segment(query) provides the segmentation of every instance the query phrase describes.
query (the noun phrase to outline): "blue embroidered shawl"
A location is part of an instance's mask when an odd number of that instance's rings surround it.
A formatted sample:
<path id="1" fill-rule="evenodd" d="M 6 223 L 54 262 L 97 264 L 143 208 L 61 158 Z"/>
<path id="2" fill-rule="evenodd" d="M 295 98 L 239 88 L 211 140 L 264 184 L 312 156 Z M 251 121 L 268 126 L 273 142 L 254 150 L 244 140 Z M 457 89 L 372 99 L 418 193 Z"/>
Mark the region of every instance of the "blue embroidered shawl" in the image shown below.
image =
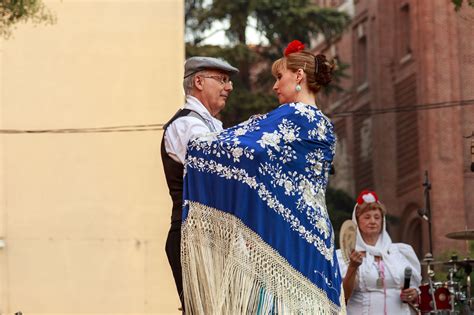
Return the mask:
<path id="1" fill-rule="evenodd" d="M 291 103 L 282 105 L 270 113 L 256 117 L 219 133 L 211 133 L 190 142 L 185 166 L 183 224 L 182 259 L 186 307 L 194 313 L 244 312 L 259 313 L 298 313 L 333 314 L 346 311 L 342 302 L 341 283 L 334 243 L 334 233 L 326 208 L 325 197 L 328 175 L 335 152 L 336 139 L 332 123 L 318 108 L 302 103 Z"/>

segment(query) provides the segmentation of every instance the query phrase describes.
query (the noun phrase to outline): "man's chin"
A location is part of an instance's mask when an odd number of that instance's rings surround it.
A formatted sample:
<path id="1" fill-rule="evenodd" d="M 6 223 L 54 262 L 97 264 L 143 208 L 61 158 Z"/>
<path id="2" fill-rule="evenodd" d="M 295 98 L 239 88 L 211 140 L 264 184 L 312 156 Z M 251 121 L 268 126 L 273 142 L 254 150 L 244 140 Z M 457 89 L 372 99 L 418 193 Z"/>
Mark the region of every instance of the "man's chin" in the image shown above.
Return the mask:
<path id="1" fill-rule="evenodd" d="M 222 102 L 224 103 L 219 104 L 219 113 L 223 108 L 224 110 L 225 105 L 226 107 L 226 102 Z"/>

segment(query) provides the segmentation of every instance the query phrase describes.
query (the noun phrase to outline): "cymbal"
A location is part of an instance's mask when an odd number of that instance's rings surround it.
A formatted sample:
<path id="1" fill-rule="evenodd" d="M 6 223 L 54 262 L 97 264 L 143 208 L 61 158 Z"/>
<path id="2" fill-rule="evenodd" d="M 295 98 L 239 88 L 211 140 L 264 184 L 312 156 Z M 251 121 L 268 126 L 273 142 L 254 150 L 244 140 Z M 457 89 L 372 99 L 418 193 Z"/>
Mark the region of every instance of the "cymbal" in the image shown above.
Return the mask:
<path id="1" fill-rule="evenodd" d="M 463 267 L 474 265 L 474 259 L 466 258 L 462 260 L 450 260 L 446 262 L 443 263 L 443 265 L 450 266 L 454 266 L 454 265 L 458 266 Z"/>
<path id="2" fill-rule="evenodd" d="M 432 265 L 438 265 L 445 264 L 441 261 L 437 261 L 431 260 L 433 261 L 422 261 L 420 264 L 423 266 L 430 265 L 434 266 Z"/>
<path id="3" fill-rule="evenodd" d="M 469 229 L 471 230 L 466 230 L 453 232 L 446 234 L 446 237 L 453 239 L 462 240 L 474 240 L 474 229 Z"/>
<path id="4" fill-rule="evenodd" d="M 450 260 L 448 261 L 443 263 L 443 265 L 450 266 L 455 266 L 453 265 L 461 266 L 463 265 L 463 261 L 455 260 Z"/>

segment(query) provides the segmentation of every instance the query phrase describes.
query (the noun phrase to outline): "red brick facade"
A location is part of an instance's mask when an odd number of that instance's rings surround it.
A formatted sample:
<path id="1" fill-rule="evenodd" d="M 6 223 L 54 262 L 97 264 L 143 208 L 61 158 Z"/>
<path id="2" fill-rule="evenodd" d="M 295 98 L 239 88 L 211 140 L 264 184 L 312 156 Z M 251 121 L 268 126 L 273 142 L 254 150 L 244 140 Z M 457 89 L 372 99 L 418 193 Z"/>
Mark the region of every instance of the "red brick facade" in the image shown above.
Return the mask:
<path id="1" fill-rule="evenodd" d="M 465 106 L 455 106 L 426 110 L 426 104 L 445 103 L 464 100 L 474 100 L 474 9 L 465 6 L 457 13 L 451 1 L 395 0 L 377 0 L 335 1 L 320 0 L 314 2 L 328 6 L 337 6 L 353 12 L 353 23 L 339 40 L 331 46 L 321 43 L 314 48 L 351 65 L 348 73 L 351 77 L 340 82 L 346 92 L 320 97 L 319 103 L 329 115 L 333 115 L 339 140 L 335 165 L 336 173 L 331 180 L 331 186 L 343 189 L 353 196 L 363 188 L 375 189 L 391 214 L 400 220 L 390 225 L 392 239 L 412 244 L 420 257 L 428 251 L 428 226 L 416 212 L 424 206 L 423 186 L 424 174 L 427 170 L 432 184 L 431 197 L 433 247 L 435 256 L 452 249 L 465 252 L 466 242 L 446 238 L 444 234 L 466 228 L 474 229 L 474 172 L 470 171 L 471 159 L 471 139 L 463 138 L 474 131 L 474 101 Z M 361 110 L 362 114 L 344 116 L 336 113 Z M 369 111 L 386 109 L 390 113 L 370 115 Z M 396 112 L 388 110 L 395 107 L 400 110 Z M 419 110 L 413 110 L 416 105 L 421 105 Z"/>

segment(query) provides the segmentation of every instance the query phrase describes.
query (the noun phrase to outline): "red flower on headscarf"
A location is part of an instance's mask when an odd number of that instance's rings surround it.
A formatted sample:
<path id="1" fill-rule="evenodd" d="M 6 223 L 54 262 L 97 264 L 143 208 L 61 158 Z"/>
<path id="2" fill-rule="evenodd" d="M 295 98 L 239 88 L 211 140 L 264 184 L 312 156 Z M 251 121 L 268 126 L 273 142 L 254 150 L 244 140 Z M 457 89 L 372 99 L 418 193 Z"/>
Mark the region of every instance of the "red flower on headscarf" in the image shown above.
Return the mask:
<path id="1" fill-rule="evenodd" d="M 363 190 L 359 195 L 357 199 L 357 204 L 369 203 L 378 202 L 379 199 L 378 198 L 377 194 L 373 191 L 367 190 Z"/>
<path id="2" fill-rule="evenodd" d="M 298 40 L 293 40 L 293 41 L 289 43 L 287 47 L 285 48 L 284 53 L 285 56 L 288 56 L 289 54 L 301 51 L 305 48 L 305 45 L 301 42 Z"/>

